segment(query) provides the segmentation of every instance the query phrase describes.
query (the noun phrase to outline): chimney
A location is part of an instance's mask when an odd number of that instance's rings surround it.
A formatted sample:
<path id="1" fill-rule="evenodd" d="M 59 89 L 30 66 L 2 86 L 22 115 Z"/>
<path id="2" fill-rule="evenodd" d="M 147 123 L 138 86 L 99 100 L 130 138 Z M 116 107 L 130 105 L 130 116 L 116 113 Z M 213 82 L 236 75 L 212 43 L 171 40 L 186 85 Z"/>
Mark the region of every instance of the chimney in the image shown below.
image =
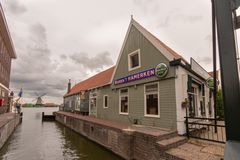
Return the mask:
<path id="1" fill-rule="evenodd" d="M 67 94 L 68 93 L 69 93 L 71 89 L 71 79 L 69 79 L 68 86 Z"/>

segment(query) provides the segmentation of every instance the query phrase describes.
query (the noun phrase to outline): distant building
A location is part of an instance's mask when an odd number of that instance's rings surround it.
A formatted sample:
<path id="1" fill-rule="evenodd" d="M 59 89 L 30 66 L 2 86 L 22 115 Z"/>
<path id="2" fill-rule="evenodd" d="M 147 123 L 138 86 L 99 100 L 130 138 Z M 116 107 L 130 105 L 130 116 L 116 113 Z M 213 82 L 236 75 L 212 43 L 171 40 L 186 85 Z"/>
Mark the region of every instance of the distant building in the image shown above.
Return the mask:
<path id="1" fill-rule="evenodd" d="M 16 58 L 16 54 L 8 28 L 7 24 L 3 11 L 1 4 L 0 5 L 0 100 L 3 105 L 5 105 L 9 103 L 9 86 L 10 80 L 11 64 L 11 60 Z"/>
<path id="2" fill-rule="evenodd" d="M 53 103 L 46 103 L 42 105 L 45 107 L 59 107 L 60 105 Z"/>
<path id="3" fill-rule="evenodd" d="M 171 49 L 149 32 L 132 18 L 116 65 L 81 82 L 72 87 L 64 96 L 64 111 L 80 111 L 88 112 L 90 116 L 94 116 L 98 118 L 110 120 L 165 128 L 178 131 L 179 134 L 185 134 L 185 116 L 198 117 L 213 117 L 214 113 L 210 89 L 206 86 L 206 81 L 210 76 L 196 61 L 192 59 L 190 64 L 180 55 Z"/>

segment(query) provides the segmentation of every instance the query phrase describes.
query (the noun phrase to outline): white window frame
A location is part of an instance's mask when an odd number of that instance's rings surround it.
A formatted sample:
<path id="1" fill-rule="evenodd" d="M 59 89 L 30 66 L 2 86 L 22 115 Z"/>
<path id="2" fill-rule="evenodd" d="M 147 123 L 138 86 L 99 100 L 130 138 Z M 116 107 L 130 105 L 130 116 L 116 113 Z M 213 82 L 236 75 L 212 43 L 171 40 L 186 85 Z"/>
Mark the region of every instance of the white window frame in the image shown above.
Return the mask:
<path id="1" fill-rule="evenodd" d="M 128 54 L 128 70 L 131 71 L 132 71 L 141 67 L 141 58 L 140 49 L 138 49 Z M 138 66 L 131 68 L 131 56 L 136 55 L 134 54 L 138 54 L 139 60 L 139 66 Z"/>
<path id="2" fill-rule="evenodd" d="M 159 88 L 159 82 L 154 82 L 152 83 L 144 84 L 144 115 L 145 117 L 160 118 L 160 103 Z M 146 96 L 150 94 L 157 94 L 158 96 L 158 115 L 155 115 L 147 114 L 147 103 Z M 154 85 L 152 84 L 157 84 L 158 91 L 146 93 L 146 86 L 150 85 Z"/>
<path id="3" fill-rule="evenodd" d="M 96 89 L 92 90 L 91 90 L 89 94 L 89 106 L 88 104 L 89 110 L 89 116 L 91 113 L 91 98 L 96 98 L 96 115 L 94 116 L 97 116 L 98 110 L 97 106 L 98 96 L 98 90 Z"/>
<path id="4" fill-rule="evenodd" d="M 109 104 L 108 106 L 109 102 L 109 96 L 107 95 L 103 95 L 103 108 L 105 109 L 109 107 Z M 107 106 L 105 106 L 105 97 L 107 97 Z"/>
<path id="5" fill-rule="evenodd" d="M 128 115 L 129 113 L 129 89 L 128 88 L 121 88 L 123 89 L 119 89 L 119 114 L 122 115 Z M 128 98 L 128 112 L 121 112 L 121 97 L 126 97 L 127 96 Z M 128 91 L 127 95 L 123 95 L 121 95 L 121 90 L 124 90 L 127 89 Z"/>

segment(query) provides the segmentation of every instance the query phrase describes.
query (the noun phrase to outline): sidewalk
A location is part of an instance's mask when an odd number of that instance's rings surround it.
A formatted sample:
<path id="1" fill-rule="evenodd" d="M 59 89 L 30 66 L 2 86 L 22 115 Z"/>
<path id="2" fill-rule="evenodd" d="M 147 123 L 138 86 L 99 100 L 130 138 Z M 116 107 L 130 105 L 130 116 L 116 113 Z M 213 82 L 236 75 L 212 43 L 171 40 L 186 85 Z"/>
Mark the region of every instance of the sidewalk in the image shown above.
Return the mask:
<path id="1" fill-rule="evenodd" d="M 10 121 L 14 119 L 16 115 L 15 113 L 3 113 L 5 114 L 0 114 L 0 129 L 2 127 Z"/>
<path id="2" fill-rule="evenodd" d="M 188 142 L 175 148 L 173 148 L 167 151 L 168 154 L 172 155 L 181 159 L 192 160 L 219 160 L 223 159 L 224 155 L 224 144 L 213 143 L 204 141 L 189 140 Z"/>
<path id="3" fill-rule="evenodd" d="M 10 136 L 14 131 L 17 126 L 20 122 L 20 116 L 19 114 L 11 113 L 2 113 L 4 114 L 0 114 L 0 136 L 1 134 L 0 139 L 0 150 Z"/>
<path id="4" fill-rule="evenodd" d="M 163 135 L 173 133 L 177 131 L 173 131 L 166 129 L 162 128 L 154 127 L 139 125 L 135 125 L 128 123 L 119 122 L 107 120 L 97 118 L 89 116 L 83 116 L 79 114 L 73 113 L 68 112 L 58 111 L 58 113 L 69 116 L 86 121 L 109 127 L 124 130 L 131 130 L 138 131 L 136 132 L 147 134 L 156 137 Z"/>

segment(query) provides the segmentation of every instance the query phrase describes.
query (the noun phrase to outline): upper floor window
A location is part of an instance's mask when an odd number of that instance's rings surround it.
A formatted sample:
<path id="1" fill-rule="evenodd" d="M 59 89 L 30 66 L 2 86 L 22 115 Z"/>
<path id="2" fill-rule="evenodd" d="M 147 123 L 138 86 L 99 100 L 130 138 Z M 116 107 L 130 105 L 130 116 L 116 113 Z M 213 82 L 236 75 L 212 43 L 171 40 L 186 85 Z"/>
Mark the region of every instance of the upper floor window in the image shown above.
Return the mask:
<path id="1" fill-rule="evenodd" d="M 133 52 L 128 55 L 128 67 L 129 71 L 136 69 L 141 67 L 141 62 L 140 53 L 140 49 L 137 50 Z"/>

